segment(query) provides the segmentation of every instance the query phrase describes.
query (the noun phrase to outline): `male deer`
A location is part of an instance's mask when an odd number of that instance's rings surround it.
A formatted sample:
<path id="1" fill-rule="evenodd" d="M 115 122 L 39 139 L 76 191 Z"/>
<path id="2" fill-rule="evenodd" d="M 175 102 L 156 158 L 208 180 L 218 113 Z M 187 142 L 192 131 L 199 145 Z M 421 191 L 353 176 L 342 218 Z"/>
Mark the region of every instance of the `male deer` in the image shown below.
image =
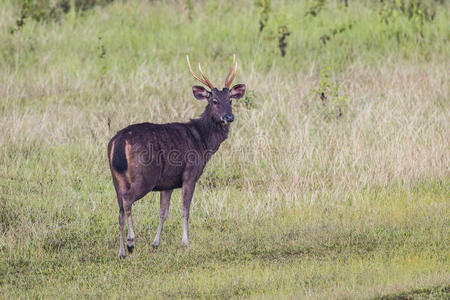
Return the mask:
<path id="1" fill-rule="evenodd" d="M 110 141 L 108 145 L 108 158 L 119 207 L 119 220 L 120 238 L 119 259 L 125 258 L 124 241 L 124 222 L 126 217 L 128 225 L 127 250 L 131 253 L 135 245 L 135 238 L 132 215 L 132 204 L 143 197 L 151 191 L 160 191 L 160 210 L 159 223 L 156 235 L 152 245 L 156 249 L 159 245 L 161 232 L 166 218 L 168 214 L 170 199 L 173 189 L 182 188 L 182 207 L 183 229 L 182 244 L 189 246 L 188 230 L 189 210 L 196 183 L 201 175 L 208 160 L 218 149 L 221 143 L 227 138 L 230 124 L 234 119 L 232 112 L 232 99 L 239 99 L 244 95 L 246 86 L 242 84 L 235 85 L 230 89 L 231 84 L 235 77 L 237 68 L 235 56 L 233 56 L 233 62 L 225 81 L 225 87 L 221 90 L 216 89 L 202 71 L 199 63 L 199 68 L 202 78 L 194 73 L 187 56 L 189 69 L 194 78 L 211 89 L 208 90 L 201 86 L 192 86 L 194 97 L 199 100 L 207 100 L 207 105 L 204 111 L 198 119 L 193 119 L 185 123 L 174 123 L 160 124 L 144 123 L 131 125 L 119 131 Z"/>

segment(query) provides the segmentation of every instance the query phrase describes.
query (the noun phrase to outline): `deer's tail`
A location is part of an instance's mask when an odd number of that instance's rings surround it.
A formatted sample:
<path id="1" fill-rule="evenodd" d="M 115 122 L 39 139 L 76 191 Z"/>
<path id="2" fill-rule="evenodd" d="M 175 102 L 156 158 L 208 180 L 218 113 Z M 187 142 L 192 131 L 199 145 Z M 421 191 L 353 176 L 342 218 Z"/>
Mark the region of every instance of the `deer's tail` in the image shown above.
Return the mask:
<path id="1" fill-rule="evenodd" d="M 119 137 L 115 142 L 113 151 L 114 151 L 112 159 L 112 165 L 115 170 L 120 173 L 121 173 L 127 170 L 128 166 L 125 150 L 125 140 L 124 138 L 119 136 Z"/>

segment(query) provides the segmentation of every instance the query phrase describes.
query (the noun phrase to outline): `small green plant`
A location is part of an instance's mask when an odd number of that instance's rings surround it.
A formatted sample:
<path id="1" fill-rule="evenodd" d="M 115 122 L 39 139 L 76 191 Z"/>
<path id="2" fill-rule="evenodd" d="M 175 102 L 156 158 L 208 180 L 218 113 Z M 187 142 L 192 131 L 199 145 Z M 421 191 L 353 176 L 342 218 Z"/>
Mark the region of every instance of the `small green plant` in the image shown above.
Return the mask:
<path id="1" fill-rule="evenodd" d="M 279 26 L 278 31 L 278 46 L 280 50 L 282 56 L 283 58 L 286 54 L 286 49 L 288 45 L 287 40 L 287 38 L 291 33 L 286 25 L 281 25 L 283 26 Z"/>
<path id="2" fill-rule="evenodd" d="M 243 98 L 238 101 L 236 101 L 236 105 L 237 103 L 238 107 L 242 107 L 248 109 L 252 109 L 257 107 L 257 105 L 255 101 L 256 97 L 256 94 L 254 90 L 248 90 Z"/>
<path id="3" fill-rule="evenodd" d="M 99 45 L 98 43 L 97 50 L 97 54 L 99 62 L 100 70 L 99 76 L 98 78 L 98 82 L 100 86 L 103 86 L 108 68 L 108 63 L 106 59 L 107 52 L 103 40 L 101 36 L 99 36 L 98 39 Z"/>
<path id="4" fill-rule="evenodd" d="M 104 58 L 106 54 L 106 49 L 102 41 L 102 37 L 101 36 L 97 39 L 99 40 L 98 52 L 99 52 L 98 56 L 100 59 L 104 59 Z"/>
<path id="5" fill-rule="evenodd" d="M 184 9 L 187 13 L 188 18 L 191 22 L 192 18 L 192 14 L 194 9 L 193 5 L 193 1 L 191 0 L 186 0 L 184 5 Z"/>
<path id="6" fill-rule="evenodd" d="M 432 23 L 435 17 L 438 4 L 442 4 L 443 2 L 438 0 L 432 1 L 410 0 L 391 0 L 389 1 L 381 1 L 381 6 L 379 10 L 379 14 L 382 22 L 388 25 L 401 16 L 405 16 L 412 23 L 415 30 L 417 32 L 423 37 L 423 27 L 425 23 Z"/>
<path id="7" fill-rule="evenodd" d="M 388 1 L 381 1 L 382 5 L 381 4 L 380 14 L 383 21 L 387 24 L 389 24 L 390 19 L 395 17 L 399 15 L 403 15 L 408 17 L 408 19 L 419 22 L 430 22 L 434 20 L 436 14 L 437 6 L 442 1 L 432 1 L 410 0 L 392 0 Z"/>
<path id="8" fill-rule="evenodd" d="M 85 11 L 91 9 L 96 6 L 104 6 L 114 1 L 115 0 L 74 0 L 76 10 L 79 11 Z M 61 0 L 66 2 L 70 2 L 73 0 Z"/>
<path id="9" fill-rule="evenodd" d="M 20 9 L 20 15 L 16 22 L 15 26 L 9 31 L 12 34 L 21 29 L 25 24 L 26 19 L 31 19 L 38 22 L 43 22 L 56 21 L 60 20 L 62 16 L 70 11 L 73 6 L 77 12 L 81 11 L 85 11 L 92 8 L 97 5 L 105 5 L 115 0 L 59 0 L 55 1 L 47 0 L 21 0 Z"/>
<path id="10" fill-rule="evenodd" d="M 16 20 L 15 25 L 10 31 L 11 35 L 12 34 L 20 30 L 25 24 L 27 18 L 30 18 L 34 20 L 39 22 L 48 19 L 50 15 L 50 10 L 48 6 L 44 4 L 40 1 L 28 0 L 21 0 L 20 17 Z"/>
<path id="11" fill-rule="evenodd" d="M 320 37 L 320 40 L 324 45 L 334 37 L 339 34 L 343 33 L 348 30 L 351 30 L 353 27 L 353 23 L 351 22 L 348 24 L 346 24 L 334 29 L 329 32 L 325 34 Z"/>
<path id="12" fill-rule="evenodd" d="M 314 17 L 316 17 L 324 7 L 325 6 L 327 1 L 325 0 L 315 0 L 313 4 L 308 10 L 305 15 L 306 16 L 310 15 Z"/>
<path id="13" fill-rule="evenodd" d="M 208 7 L 209 15 L 213 15 L 217 12 L 219 8 L 219 4 L 217 0 L 209 0 L 208 3 Z"/>
<path id="14" fill-rule="evenodd" d="M 263 31 L 266 26 L 269 19 L 269 16 L 271 12 L 271 0 L 255 0 L 254 3 L 257 8 L 258 6 L 260 10 L 260 14 L 259 25 L 260 25 L 259 30 L 260 34 Z"/>
<path id="15" fill-rule="evenodd" d="M 331 68 L 329 67 L 322 70 L 320 74 L 319 88 L 312 90 L 315 95 L 320 99 L 320 104 L 315 106 L 319 109 L 321 115 L 326 121 L 330 121 L 333 119 L 338 119 L 342 117 L 347 109 L 348 96 L 340 95 L 339 90 L 339 84 L 330 82 L 330 78 Z"/>

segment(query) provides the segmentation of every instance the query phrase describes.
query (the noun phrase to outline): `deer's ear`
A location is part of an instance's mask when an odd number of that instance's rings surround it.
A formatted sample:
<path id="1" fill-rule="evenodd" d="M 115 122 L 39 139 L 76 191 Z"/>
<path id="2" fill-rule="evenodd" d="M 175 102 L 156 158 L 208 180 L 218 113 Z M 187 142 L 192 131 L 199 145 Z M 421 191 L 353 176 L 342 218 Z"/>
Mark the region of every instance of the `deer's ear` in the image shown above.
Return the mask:
<path id="1" fill-rule="evenodd" d="M 201 86 L 193 86 L 192 89 L 194 97 L 199 100 L 203 100 L 208 99 L 211 93 L 203 87 Z"/>
<path id="2" fill-rule="evenodd" d="M 238 99 L 244 96 L 246 88 L 245 84 L 238 84 L 234 86 L 233 87 L 230 92 L 230 98 L 237 99 Z"/>

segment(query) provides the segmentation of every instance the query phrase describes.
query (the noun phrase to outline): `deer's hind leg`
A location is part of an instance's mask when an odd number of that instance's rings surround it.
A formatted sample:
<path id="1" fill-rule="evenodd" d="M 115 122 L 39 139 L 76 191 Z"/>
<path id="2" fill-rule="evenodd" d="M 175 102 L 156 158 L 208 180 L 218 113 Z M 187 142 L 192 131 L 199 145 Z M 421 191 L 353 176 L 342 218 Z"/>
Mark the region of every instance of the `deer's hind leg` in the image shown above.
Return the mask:
<path id="1" fill-rule="evenodd" d="M 156 183 L 150 182 L 144 182 L 144 178 L 137 176 L 131 184 L 129 189 L 123 196 L 123 205 L 125 217 L 127 220 L 128 227 L 127 248 L 130 253 L 132 253 L 134 249 L 135 245 L 135 241 L 134 224 L 132 216 L 132 206 L 134 202 L 140 199 L 145 196 L 148 192 L 152 190 Z"/>
<path id="2" fill-rule="evenodd" d="M 124 225 L 125 217 L 124 213 L 123 196 L 129 189 L 129 185 L 124 177 L 113 173 L 113 180 L 116 191 L 117 198 L 119 209 L 119 217 L 118 217 L 120 236 L 120 240 L 119 253 L 118 255 L 120 259 L 124 259 L 126 256 L 124 246 Z"/>
<path id="3" fill-rule="evenodd" d="M 127 219 L 128 230 L 127 241 L 127 249 L 129 253 L 132 253 L 134 249 L 135 245 L 135 240 L 134 225 L 132 215 L 132 206 L 133 202 L 137 200 L 135 196 L 135 194 L 134 190 L 130 189 L 124 196 L 123 198 L 125 215 Z"/>

